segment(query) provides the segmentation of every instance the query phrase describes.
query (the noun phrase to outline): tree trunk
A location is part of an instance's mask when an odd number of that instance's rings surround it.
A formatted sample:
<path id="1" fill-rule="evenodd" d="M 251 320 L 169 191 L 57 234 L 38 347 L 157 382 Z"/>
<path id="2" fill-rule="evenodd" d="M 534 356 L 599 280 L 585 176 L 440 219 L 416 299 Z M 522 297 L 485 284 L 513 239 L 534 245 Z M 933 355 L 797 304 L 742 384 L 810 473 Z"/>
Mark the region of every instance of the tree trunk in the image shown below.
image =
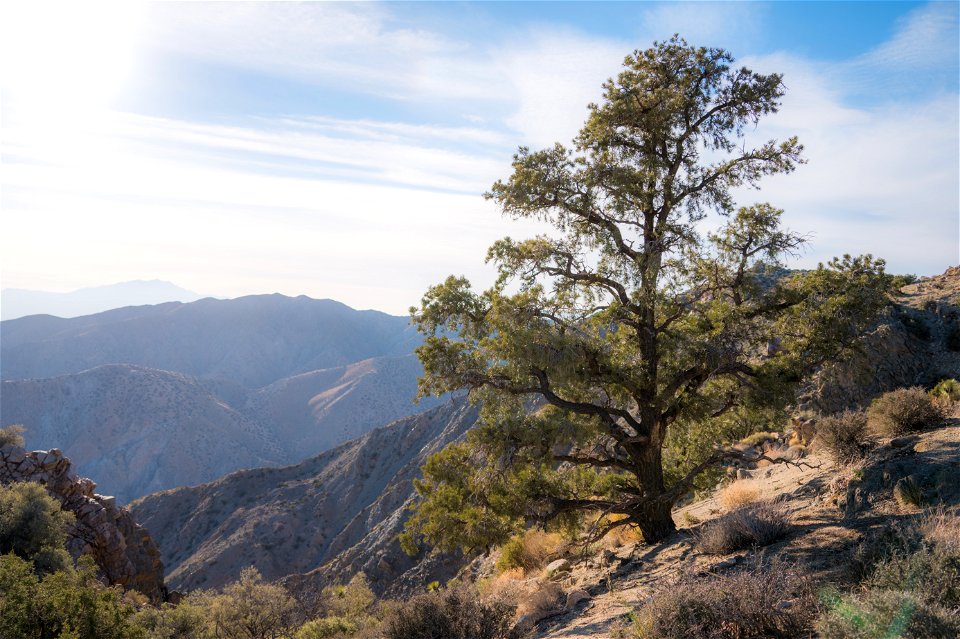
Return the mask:
<path id="1" fill-rule="evenodd" d="M 658 500 L 641 508 L 635 516 L 644 539 L 645 543 L 651 544 L 660 542 L 676 531 L 676 526 L 672 516 L 672 505 Z"/>
<path id="2" fill-rule="evenodd" d="M 662 451 L 657 441 L 645 446 L 641 453 L 636 472 L 639 485 L 647 500 L 637 507 L 633 515 L 643 534 L 646 543 L 657 543 L 676 531 L 676 526 L 672 518 L 672 504 L 659 499 L 665 491 L 662 461 Z"/>

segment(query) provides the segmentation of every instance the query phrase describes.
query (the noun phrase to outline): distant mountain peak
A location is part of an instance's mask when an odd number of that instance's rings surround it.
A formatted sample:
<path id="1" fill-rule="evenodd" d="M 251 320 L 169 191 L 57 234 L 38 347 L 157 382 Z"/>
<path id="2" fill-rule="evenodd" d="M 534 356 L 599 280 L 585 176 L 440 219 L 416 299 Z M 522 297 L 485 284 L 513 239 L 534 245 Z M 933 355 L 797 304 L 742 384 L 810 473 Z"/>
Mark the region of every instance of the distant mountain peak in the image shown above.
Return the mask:
<path id="1" fill-rule="evenodd" d="M 0 294 L 0 319 L 5 320 L 34 315 L 49 315 L 65 318 L 84 316 L 108 310 L 130 306 L 153 305 L 168 302 L 192 302 L 205 297 L 164 280 L 154 279 L 150 280 L 133 280 L 112 284 L 83 288 L 68 292 L 55 292 L 13 288 L 4 288 Z"/>

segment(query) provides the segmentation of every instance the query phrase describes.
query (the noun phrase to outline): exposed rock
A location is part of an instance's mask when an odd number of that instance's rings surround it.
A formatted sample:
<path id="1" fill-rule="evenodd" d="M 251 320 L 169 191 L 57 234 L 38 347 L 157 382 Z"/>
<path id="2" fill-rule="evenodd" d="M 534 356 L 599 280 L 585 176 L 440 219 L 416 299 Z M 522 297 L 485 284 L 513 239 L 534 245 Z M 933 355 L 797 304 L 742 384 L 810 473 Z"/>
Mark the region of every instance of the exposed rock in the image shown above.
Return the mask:
<path id="1" fill-rule="evenodd" d="M 559 573 L 570 572 L 571 568 L 571 563 L 566 559 L 562 558 L 554 561 L 547 565 L 544 572 L 549 576 L 558 575 Z"/>
<path id="2" fill-rule="evenodd" d="M 28 452 L 19 446 L 6 446 L 0 450 L 0 483 L 33 482 L 43 485 L 49 494 L 58 500 L 64 510 L 73 513 L 75 520 L 69 531 L 66 546 L 68 551 L 75 559 L 84 554 L 92 556 L 99 567 L 102 577 L 107 583 L 137 590 L 157 602 L 164 600 L 167 592 L 163 582 L 163 569 L 158 548 L 144 528 L 137 524 L 128 510 L 117 506 L 115 498 L 94 494 L 95 483 L 86 478 L 80 479 L 71 470 L 71 462 L 57 449 Z"/>
<path id="3" fill-rule="evenodd" d="M 951 267 L 942 275 L 924 279 L 902 288 L 891 309 L 878 325 L 859 339 L 854 352 L 844 360 L 827 366 L 813 377 L 801 399 L 800 408 L 825 414 L 836 412 L 847 408 L 864 407 L 877 395 L 900 387 L 929 384 L 946 377 L 960 377 L 960 353 L 947 348 L 948 335 L 953 331 L 960 330 L 960 270 Z"/>
<path id="4" fill-rule="evenodd" d="M 567 594 L 566 607 L 568 610 L 573 608 L 583 601 L 589 600 L 591 597 L 587 591 L 583 590 L 576 590 Z"/>

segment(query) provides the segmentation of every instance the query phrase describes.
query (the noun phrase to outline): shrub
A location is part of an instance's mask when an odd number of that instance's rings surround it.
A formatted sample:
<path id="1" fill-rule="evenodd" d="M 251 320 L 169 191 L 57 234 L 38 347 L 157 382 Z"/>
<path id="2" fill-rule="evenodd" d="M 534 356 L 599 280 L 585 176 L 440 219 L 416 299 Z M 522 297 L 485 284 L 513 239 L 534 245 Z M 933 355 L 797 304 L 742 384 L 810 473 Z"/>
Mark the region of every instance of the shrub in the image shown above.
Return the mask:
<path id="1" fill-rule="evenodd" d="M 321 606 L 327 616 L 343 618 L 356 622 L 364 619 L 375 600 L 375 596 L 364 573 L 360 572 L 353 576 L 347 585 L 324 587 L 321 593 Z"/>
<path id="2" fill-rule="evenodd" d="M 920 430 L 938 423 L 942 420 L 942 414 L 935 405 L 932 398 L 920 387 L 898 389 L 884 394 L 872 401 L 868 411 L 868 424 L 871 429 L 886 436 L 894 437 Z"/>
<path id="3" fill-rule="evenodd" d="M 897 556 L 882 561 L 875 565 L 873 572 L 864 583 L 866 587 L 874 589 L 899 590 L 907 590 L 920 600 L 929 603 L 953 607 L 960 606 L 960 555 L 933 548 L 926 547 L 909 554 Z"/>
<path id="4" fill-rule="evenodd" d="M 345 617 L 332 616 L 309 621 L 302 625 L 294 635 L 295 639 L 329 639 L 342 636 L 348 636 L 354 634 L 359 629 L 357 625 Z"/>
<path id="5" fill-rule="evenodd" d="M 698 534 L 697 549 L 706 554 L 725 554 L 754 546 L 764 546 L 784 537 L 790 529 L 789 519 L 783 507 L 770 501 L 765 501 L 742 507 L 703 525 Z"/>
<path id="6" fill-rule="evenodd" d="M 530 529 L 519 535 L 514 536 L 502 546 L 500 556 L 496 563 L 496 568 L 499 573 L 518 568 L 526 573 L 539 569 L 545 565 L 548 559 L 560 550 L 563 542 L 557 533 L 547 533 L 538 529 Z"/>
<path id="7" fill-rule="evenodd" d="M 12 553 L 33 563 L 36 570 L 41 573 L 49 573 L 72 566 L 72 562 L 64 549 L 67 528 L 74 520 L 73 514 L 62 510 L 59 502 L 47 494 L 42 486 L 28 481 L 0 487 L 0 554 Z"/>
<path id="8" fill-rule="evenodd" d="M 255 567 L 245 567 L 240 574 L 240 580 L 226 587 L 222 593 L 209 596 L 203 603 L 208 607 L 210 620 L 220 635 L 228 637 L 242 637 L 246 639 L 269 639 L 285 636 L 294 625 L 295 609 L 295 602 L 285 589 L 280 586 L 263 582 L 261 575 Z"/>
<path id="9" fill-rule="evenodd" d="M 750 639 L 806 636 L 817 615 L 817 601 L 810 579 L 792 567 L 774 566 L 741 571 L 709 579 L 687 578 L 654 594 L 634 615 L 634 630 L 641 639 Z"/>
<path id="10" fill-rule="evenodd" d="M 855 461 L 863 456 L 865 447 L 869 445 L 869 440 L 867 436 L 867 415 L 861 411 L 846 411 L 821 418 L 817 423 L 816 443 L 821 447 L 838 463 L 846 464 Z"/>
<path id="11" fill-rule="evenodd" d="M 960 401 L 960 382 L 953 378 L 941 380 L 930 392 L 930 395 L 935 398 L 943 398 L 955 402 Z"/>
<path id="12" fill-rule="evenodd" d="M 20 425 L 10 425 L 5 427 L 0 428 L 0 448 L 11 445 L 23 447 L 25 442 L 22 434 L 26 429 Z"/>
<path id="13" fill-rule="evenodd" d="M 751 480 L 738 480 L 724 486 L 719 492 L 717 498 L 720 504 L 729 511 L 758 501 L 760 497 L 760 488 L 758 482 Z"/>
<path id="14" fill-rule="evenodd" d="M 508 638 L 515 607 L 503 601 L 482 602 L 476 590 L 464 585 L 459 585 L 434 592 L 422 594 L 398 605 L 384 619 L 382 630 L 384 639 L 501 639 Z"/>
<path id="15" fill-rule="evenodd" d="M 764 431 L 766 432 L 760 432 L 754 433 L 740 440 L 742 444 L 753 447 L 758 447 L 767 441 L 776 439 L 776 433 Z"/>
<path id="16" fill-rule="evenodd" d="M 954 639 L 960 632 L 960 625 L 956 616 L 940 606 L 926 604 L 911 593 L 887 590 L 870 590 L 860 595 L 834 596 L 828 600 L 828 607 L 815 625 L 820 639 Z"/>

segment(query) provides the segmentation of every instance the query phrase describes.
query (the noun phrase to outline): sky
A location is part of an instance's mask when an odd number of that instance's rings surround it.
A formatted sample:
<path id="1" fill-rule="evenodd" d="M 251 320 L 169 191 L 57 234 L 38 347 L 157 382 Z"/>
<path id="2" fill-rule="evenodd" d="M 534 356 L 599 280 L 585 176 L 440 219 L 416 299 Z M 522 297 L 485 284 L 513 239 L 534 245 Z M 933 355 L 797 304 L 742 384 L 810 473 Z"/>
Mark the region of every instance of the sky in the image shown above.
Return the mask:
<path id="1" fill-rule="evenodd" d="M 891 272 L 932 275 L 960 262 L 960 65 L 957 2 L 499 3 L 48 3 L 23 0 L 1 4 L 0 35 L 0 286 L 61 291 L 136 279 L 164 279 L 202 294 L 226 297 L 273 292 L 336 299 L 353 306 L 403 314 L 433 284 L 460 273 L 481 287 L 493 282 L 493 268 L 483 263 L 487 247 L 500 236 L 528 237 L 543 229 L 503 217 L 481 194 L 510 172 L 511 155 L 521 145 L 537 148 L 573 139 L 606 78 L 616 75 L 625 55 L 678 32 L 692 44 L 723 47 L 756 72 L 782 72 L 787 89 L 781 112 L 760 122 L 751 139 L 801 137 L 808 162 L 791 175 L 768 178 L 759 189 L 736 193 L 740 205 L 766 200 L 785 210 L 785 225 L 810 237 L 808 248 L 789 266 L 809 267 L 842 253 L 870 253 L 886 259 Z"/>

